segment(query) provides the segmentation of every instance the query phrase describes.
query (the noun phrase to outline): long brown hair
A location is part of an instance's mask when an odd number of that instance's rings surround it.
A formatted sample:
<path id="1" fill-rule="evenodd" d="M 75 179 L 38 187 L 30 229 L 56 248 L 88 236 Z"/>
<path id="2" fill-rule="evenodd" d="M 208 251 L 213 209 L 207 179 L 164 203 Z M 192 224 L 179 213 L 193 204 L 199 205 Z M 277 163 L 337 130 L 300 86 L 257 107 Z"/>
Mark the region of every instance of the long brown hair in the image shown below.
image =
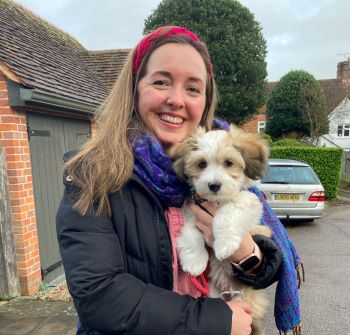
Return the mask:
<path id="1" fill-rule="evenodd" d="M 159 36 L 146 52 L 136 76 L 132 72 L 132 67 L 135 49 L 131 52 L 115 84 L 106 100 L 96 113 L 95 120 L 97 130 L 95 135 L 81 148 L 79 152 L 66 163 L 66 168 L 74 183 L 80 191 L 79 198 L 75 205 L 80 214 L 85 215 L 95 203 L 97 207 L 97 214 L 111 215 L 111 210 L 108 195 L 121 189 L 132 176 L 134 159 L 131 146 L 128 139 L 132 130 L 142 130 L 142 126 L 137 113 L 137 84 L 146 74 L 148 61 L 154 50 L 167 43 L 177 43 L 191 45 L 201 54 L 207 70 L 206 97 L 206 103 L 200 124 L 208 130 L 211 128 L 217 97 L 215 82 L 211 74 L 211 66 L 209 54 L 205 45 L 201 42 L 194 41 L 184 35 L 172 35 L 164 37 Z"/>

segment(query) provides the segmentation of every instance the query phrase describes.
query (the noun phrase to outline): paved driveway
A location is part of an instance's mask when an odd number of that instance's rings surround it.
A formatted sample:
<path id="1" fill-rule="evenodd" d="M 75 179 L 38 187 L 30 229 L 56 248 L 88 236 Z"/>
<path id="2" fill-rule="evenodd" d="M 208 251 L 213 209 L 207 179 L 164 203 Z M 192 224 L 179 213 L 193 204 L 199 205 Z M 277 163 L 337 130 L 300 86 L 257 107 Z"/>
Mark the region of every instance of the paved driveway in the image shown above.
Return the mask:
<path id="1" fill-rule="evenodd" d="M 327 209 L 324 217 L 311 223 L 300 223 L 296 225 L 285 225 L 291 238 L 295 243 L 304 263 L 306 272 L 306 281 L 300 289 L 303 335 L 350 335 L 350 205 L 338 206 Z M 272 306 L 266 324 L 266 335 L 278 334 L 274 324 Z M 274 288 L 270 288 L 268 293 L 272 296 Z"/>

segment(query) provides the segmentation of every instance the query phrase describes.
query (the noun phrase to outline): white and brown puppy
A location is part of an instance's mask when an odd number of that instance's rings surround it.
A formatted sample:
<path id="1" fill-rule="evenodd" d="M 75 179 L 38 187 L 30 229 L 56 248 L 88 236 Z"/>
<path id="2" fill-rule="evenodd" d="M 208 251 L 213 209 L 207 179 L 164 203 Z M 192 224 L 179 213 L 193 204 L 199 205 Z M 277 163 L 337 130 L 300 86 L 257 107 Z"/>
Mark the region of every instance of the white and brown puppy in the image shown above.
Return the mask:
<path id="1" fill-rule="evenodd" d="M 237 281 L 233 273 L 232 265 L 227 259 L 239 248 L 243 235 L 248 231 L 269 236 L 270 231 L 258 225 L 262 214 L 262 205 L 256 196 L 247 190 L 254 180 L 262 177 L 266 170 L 268 154 L 268 147 L 266 143 L 258 134 L 246 133 L 232 125 L 229 131 L 217 130 L 206 132 L 200 127 L 185 142 L 174 145 L 171 149 L 169 154 L 174 160 L 173 167 L 178 176 L 186 180 L 199 196 L 215 204 L 218 208 L 213 220 L 213 252 L 210 256 L 210 296 L 218 297 L 227 292 L 233 293 L 238 291 L 243 293 L 245 299 L 251 303 L 253 308 L 253 335 L 264 334 L 260 322 L 266 308 L 267 302 L 262 293 L 252 289 Z M 185 223 L 180 235 L 177 240 L 178 255 L 183 270 L 194 276 L 202 274 L 208 265 L 209 255 L 202 233 L 195 227 L 195 218 L 187 203 L 182 207 Z"/>

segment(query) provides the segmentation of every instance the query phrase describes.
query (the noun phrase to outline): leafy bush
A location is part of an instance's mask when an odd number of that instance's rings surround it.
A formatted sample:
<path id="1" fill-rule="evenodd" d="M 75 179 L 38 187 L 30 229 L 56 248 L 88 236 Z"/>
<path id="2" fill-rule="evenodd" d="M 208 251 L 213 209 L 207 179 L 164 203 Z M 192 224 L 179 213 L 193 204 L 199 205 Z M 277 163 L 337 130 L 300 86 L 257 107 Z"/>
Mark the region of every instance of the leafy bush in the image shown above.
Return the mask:
<path id="1" fill-rule="evenodd" d="M 304 161 L 312 167 L 319 178 L 325 190 L 326 199 L 332 199 L 336 198 L 341 175 L 341 169 L 343 150 L 340 148 L 322 148 L 318 147 L 286 146 L 276 146 L 271 148 L 270 158 L 291 159 Z"/>
<path id="2" fill-rule="evenodd" d="M 273 142 L 272 145 L 273 147 L 278 146 L 293 146 L 297 147 L 302 146 L 307 147 L 311 146 L 309 144 L 303 141 L 289 138 L 285 138 L 285 139 L 278 140 Z"/>

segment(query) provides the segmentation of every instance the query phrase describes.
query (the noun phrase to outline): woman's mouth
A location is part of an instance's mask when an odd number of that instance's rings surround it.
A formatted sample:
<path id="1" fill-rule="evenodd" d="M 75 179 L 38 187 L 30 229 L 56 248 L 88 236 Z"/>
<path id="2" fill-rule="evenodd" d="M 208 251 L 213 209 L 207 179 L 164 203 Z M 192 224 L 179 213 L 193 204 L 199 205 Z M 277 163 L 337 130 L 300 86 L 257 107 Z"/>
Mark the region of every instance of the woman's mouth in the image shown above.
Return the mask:
<path id="1" fill-rule="evenodd" d="M 184 120 L 182 117 L 176 116 L 172 116 L 168 114 L 158 114 L 159 118 L 163 121 L 169 123 L 177 125 L 183 124 Z"/>

